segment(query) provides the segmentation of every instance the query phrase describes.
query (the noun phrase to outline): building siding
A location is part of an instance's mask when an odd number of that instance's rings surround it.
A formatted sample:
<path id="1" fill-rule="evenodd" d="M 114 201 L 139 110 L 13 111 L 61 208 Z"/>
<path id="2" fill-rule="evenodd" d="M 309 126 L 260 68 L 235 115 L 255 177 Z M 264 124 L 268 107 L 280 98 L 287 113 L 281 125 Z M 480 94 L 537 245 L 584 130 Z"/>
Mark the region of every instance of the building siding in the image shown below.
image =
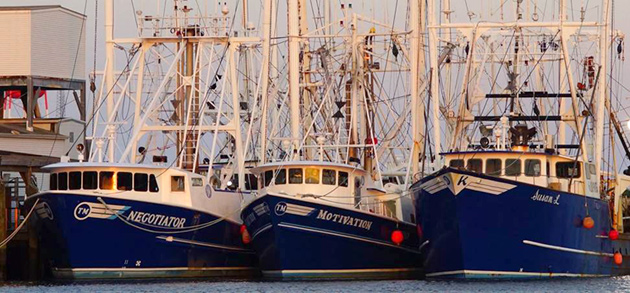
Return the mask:
<path id="1" fill-rule="evenodd" d="M 10 76 L 29 75 L 31 67 L 31 44 L 30 21 L 30 11 L 0 11 L 0 76 Z"/>
<path id="2" fill-rule="evenodd" d="M 32 28 L 31 30 L 32 38 L 31 57 L 32 55 L 31 69 L 32 75 L 74 79 L 85 79 L 85 19 L 76 15 L 58 8 L 59 9 L 36 10 L 31 12 L 31 17 Z"/>

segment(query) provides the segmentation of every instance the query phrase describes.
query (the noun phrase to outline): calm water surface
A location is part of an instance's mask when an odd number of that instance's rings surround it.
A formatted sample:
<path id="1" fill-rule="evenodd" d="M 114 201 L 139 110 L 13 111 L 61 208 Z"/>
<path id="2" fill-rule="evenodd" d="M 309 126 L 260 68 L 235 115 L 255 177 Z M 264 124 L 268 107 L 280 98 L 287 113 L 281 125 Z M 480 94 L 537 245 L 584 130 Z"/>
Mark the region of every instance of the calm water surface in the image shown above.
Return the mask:
<path id="1" fill-rule="evenodd" d="M 55 284 L 11 283 L 3 284 L 0 288 L 1 292 L 61 292 L 65 293 L 76 292 L 328 292 L 470 292 L 592 292 L 630 292 L 630 276 L 614 278 L 580 279 L 568 279 L 539 281 L 499 282 L 470 282 L 406 281 L 357 281 L 331 282 L 319 281 L 297 282 L 265 282 L 225 281 L 153 282 L 86 283 Z"/>

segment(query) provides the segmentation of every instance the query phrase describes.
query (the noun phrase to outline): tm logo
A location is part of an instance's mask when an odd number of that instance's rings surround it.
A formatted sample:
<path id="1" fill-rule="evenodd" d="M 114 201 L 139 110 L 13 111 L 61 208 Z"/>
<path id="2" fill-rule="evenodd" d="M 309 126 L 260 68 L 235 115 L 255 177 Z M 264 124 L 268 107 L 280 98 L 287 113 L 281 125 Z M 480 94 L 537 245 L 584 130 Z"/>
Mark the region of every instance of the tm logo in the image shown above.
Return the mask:
<path id="1" fill-rule="evenodd" d="M 91 212 L 91 208 L 89 204 L 84 202 L 75 207 L 74 211 L 74 215 L 76 219 L 81 221 L 85 219 L 89 216 Z"/>
<path id="2" fill-rule="evenodd" d="M 287 209 L 287 204 L 284 202 L 280 202 L 276 204 L 275 209 L 275 214 L 279 216 L 281 216 L 285 214 Z"/>

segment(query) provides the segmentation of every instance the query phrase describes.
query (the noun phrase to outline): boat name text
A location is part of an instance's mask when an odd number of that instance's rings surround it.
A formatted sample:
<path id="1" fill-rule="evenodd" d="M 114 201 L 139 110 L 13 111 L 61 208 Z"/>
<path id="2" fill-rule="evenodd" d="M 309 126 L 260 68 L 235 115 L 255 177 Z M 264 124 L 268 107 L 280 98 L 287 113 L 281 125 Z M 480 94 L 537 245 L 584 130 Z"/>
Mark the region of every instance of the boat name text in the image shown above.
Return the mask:
<path id="1" fill-rule="evenodd" d="M 531 197 L 531 200 L 536 201 L 538 201 L 546 203 L 555 205 L 559 205 L 559 199 L 561 195 L 559 194 L 556 196 L 541 194 L 539 190 L 537 190 L 535 194 Z"/>
<path id="2" fill-rule="evenodd" d="M 366 230 L 371 230 L 372 221 L 369 221 L 356 218 L 339 214 L 329 212 L 325 210 L 320 210 L 316 218 L 328 221 L 331 221 L 345 225 L 357 227 L 362 228 Z"/>
<path id="3" fill-rule="evenodd" d="M 186 220 L 185 218 L 176 217 L 150 213 L 134 211 L 130 211 L 127 220 L 143 224 L 153 225 L 157 226 L 179 228 L 183 228 Z"/>

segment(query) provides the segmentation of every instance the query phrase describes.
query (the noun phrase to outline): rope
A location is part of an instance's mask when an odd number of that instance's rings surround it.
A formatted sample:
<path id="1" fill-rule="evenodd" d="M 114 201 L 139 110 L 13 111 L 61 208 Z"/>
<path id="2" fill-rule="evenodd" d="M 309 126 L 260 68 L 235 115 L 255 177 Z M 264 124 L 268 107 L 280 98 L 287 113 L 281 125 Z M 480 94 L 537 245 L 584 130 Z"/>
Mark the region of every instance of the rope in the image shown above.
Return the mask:
<path id="1" fill-rule="evenodd" d="M 6 239 L 1 242 L 0 243 L 0 248 L 3 247 L 11 241 L 23 227 L 30 217 L 32 213 L 37 205 L 40 199 L 38 198 L 35 202 L 26 216 L 22 222 Z"/>
<path id="2" fill-rule="evenodd" d="M 162 231 L 154 230 L 142 227 L 138 225 L 131 223 L 127 218 L 123 216 L 117 211 L 111 210 L 105 201 L 101 197 L 97 197 L 97 199 L 100 203 L 104 205 L 106 209 L 113 214 L 124 223 L 132 227 L 140 230 L 146 232 L 157 234 L 175 234 L 191 232 L 207 228 L 214 225 L 219 223 L 227 218 L 227 216 L 235 214 L 236 212 L 240 212 L 240 207 L 238 210 L 228 213 L 220 218 L 206 223 L 186 227 L 182 228 L 160 227 L 158 228 L 169 229 L 181 229 L 177 231 Z M 155 226 L 144 224 L 150 227 L 158 227 Z"/>

